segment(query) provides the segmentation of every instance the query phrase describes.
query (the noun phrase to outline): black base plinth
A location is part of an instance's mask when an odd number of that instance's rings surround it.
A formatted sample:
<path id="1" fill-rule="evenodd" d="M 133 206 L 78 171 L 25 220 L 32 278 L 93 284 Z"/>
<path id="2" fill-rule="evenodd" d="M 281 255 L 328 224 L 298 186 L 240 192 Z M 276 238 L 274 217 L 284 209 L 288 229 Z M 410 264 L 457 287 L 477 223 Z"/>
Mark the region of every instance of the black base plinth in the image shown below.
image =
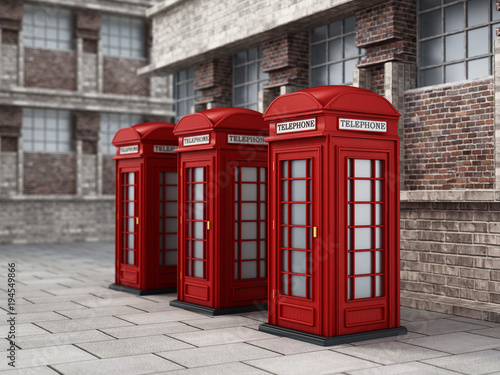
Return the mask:
<path id="1" fill-rule="evenodd" d="M 117 284 L 110 284 L 108 289 L 124 292 L 131 294 L 143 296 L 146 295 L 167 294 L 168 293 L 176 293 L 177 289 L 177 288 L 174 287 L 170 288 L 164 288 L 147 290 L 143 290 Z"/>
<path id="2" fill-rule="evenodd" d="M 259 326 L 259 331 L 294 339 L 322 346 L 331 346 L 355 342 L 369 340 L 377 339 L 407 334 L 407 329 L 404 327 L 399 327 L 373 331 L 351 334 L 339 336 L 327 337 L 308 333 L 292 329 L 282 327 L 266 323 Z"/>
<path id="3" fill-rule="evenodd" d="M 172 306 L 184 309 L 190 311 L 210 316 L 214 316 L 221 315 L 243 313 L 247 312 L 260 311 L 267 310 L 267 304 L 257 304 L 253 305 L 241 306 L 222 308 L 212 308 L 182 301 L 176 300 L 170 301 L 170 306 Z"/>

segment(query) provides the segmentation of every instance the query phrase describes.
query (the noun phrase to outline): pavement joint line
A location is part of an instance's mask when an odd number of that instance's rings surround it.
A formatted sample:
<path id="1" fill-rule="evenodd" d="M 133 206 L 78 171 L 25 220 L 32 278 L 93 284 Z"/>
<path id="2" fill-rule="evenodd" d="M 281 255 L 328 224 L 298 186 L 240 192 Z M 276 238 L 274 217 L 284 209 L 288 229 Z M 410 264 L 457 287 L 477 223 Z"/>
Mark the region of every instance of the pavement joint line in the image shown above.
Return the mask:
<path id="1" fill-rule="evenodd" d="M 245 365 L 256 369 L 273 375 L 276 375 L 276 373 L 268 371 L 268 370 L 263 369 L 251 364 L 246 362 L 247 361 L 239 361 L 237 362 L 232 362 L 235 363 L 240 363 Z"/>
<path id="2" fill-rule="evenodd" d="M 97 358 L 98 359 L 104 359 L 106 358 L 102 358 L 91 352 L 79 346 L 77 345 L 79 344 L 70 344 L 73 346 L 93 356 Z M 106 341 L 107 340 L 103 340 L 102 342 Z M 82 361 L 77 361 L 80 362 L 84 362 Z M 120 357 L 115 357 L 118 358 Z"/>
<path id="3" fill-rule="evenodd" d="M 47 365 L 47 367 L 56 372 L 57 374 L 64 375 L 64 374 L 56 369 L 51 365 Z"/>
<path id="4" fill-rule="evenodd" d="M 50 334 L 54 334 L 54 333 L 48 330 L 43 327 L 40 326 L 33 322 L 29 323 L 32 324 L 37 327 L 45 331 Z"/>
<path id="5" fill-rule="evenodd" d="M 281 356 L 286 356 L 286 354 L 280 353 L 274 350 L 258 346 L 259 345 L 254 344 L 251 342 L 246 342 L 244 343 L 252 346 L 254 346 L 253 347 L 269 351 L 270 352 L 275 353 Z M 325 347 L 322 347 L 318 346 L 318 351 L 323 349 Z M 270 340 L 276 337 L 272 337 L 267 339 L 262 339 L 265 340 Z M 259 341 L 261 341 L 260 339 Z"/>
<path id="6" fill-rule="evenodd" d="M 439 366 L 434 364 L 430 364 L 422 361 L 430 360 L 428 359 L 422 359 L 415 362 L 421 363 L 426 365 L 431 366 L 437 369 L 448 371 L 455 372 L 459 374 L 468 375 L 468 373 L 455 370 L 452 370 L 445 367 Z M 488 375 L 483 373 L 483 374 L 480 375 Z M 443 357 L 438 357 L 441 358 L 445 358 Z"/>
<path id="7" fill-rule="evenodd" d="M 96 329 L 96 331 L 100 332 L 114 339 L 119 340 L 119 338 L 117 337 L 115 337 L 110 334 L 106 332 L 102 331 L 102 329 Z M 103 340 L 101 341 L 105 341 L 107 340 Z"/>
<path id="8" fill-rule="evenodd" d="M 338 354 L 344 355 L 359 359 L 365 361 L 373 363 L 380 366 L 387 366 L 387 364 L 381 363 L 376 361 L 372 359 L 367 359 L 362 357 L 356 356 L 357 355 L 351 353 L 349 354 L 344 353 L 340 352 L 333 348 L 328 348 L 329 351 L 334 352 Z M 394 363 L 394 364 L 407 363 L 405 362 L 396 362 L 398 363 Z M 354 348 L 357 346 L 351 346 Z M 413 361 L 409 361 L 407 362 L 411 362 Z"/>
<path id="9" fill-rule="evenodd" d="M 168 362 L 170 362 L 182 367 L 185 369 L 189 369 L 189 367 L 183 365 L 170 359 L 163 357 L 156 353 L 151 353 L 151 354 Z M 182 349 L 177 349 L 180 350 Z"/>

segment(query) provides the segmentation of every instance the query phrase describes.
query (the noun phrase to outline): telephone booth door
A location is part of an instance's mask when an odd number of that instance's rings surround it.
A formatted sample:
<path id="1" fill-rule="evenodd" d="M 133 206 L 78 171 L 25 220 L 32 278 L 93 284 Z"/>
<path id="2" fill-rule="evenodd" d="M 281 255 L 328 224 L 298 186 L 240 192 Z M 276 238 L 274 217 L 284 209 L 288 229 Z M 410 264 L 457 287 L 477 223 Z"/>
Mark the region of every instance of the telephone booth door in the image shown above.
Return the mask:
<path id="1" fill-rule="evenodd" d="M 176 283 L 177 275 L 177 171 L 175 167 L 155 167 L 156 185 L 159 188 L 156 192 L 159 204 L 157 205 L 158 211 L 158 219 L 159 225 L 157 238 L 159 244 L 154 248 L 158 249 L 158 253 L 154 256 L 159 260 L 158 264 L 157 279 L 156 283 L 161 287 L 167 286 Z"/>
<path id="2" fill-rule="evenodd" d="M 340 258 L 339 275 L 341 288 L 339 292 L 340 311 L 338 323 L 338 333 L 342 335 L 366 331 L 368 323 L 370 330 L 386 329 L 395 317 L 388 318 L 396 311 L 389 311 L 389 300 L 396 290 L 389 292 L 389 287 L 395 288 L 386 277 L 396 271 L 388 268 L 393 266 L 388 260 L 395 258 L 393 241 L 388 233 L 395 219 L 390 214 L 393 210 L 394 201 L 389 201 L 387 166 L 389 162 L 389 154 L 381 152 L 341 151 L 339 159 L 340 182 L 339 197 L 341 217 L 339 221 L 340 245 Z"/>
<path id="3" fill-rule="evenodd" d="M 138 227 L 138 215 L 139 179 L 139 168 L 119 168 L 118 173 L 118 179 L 119 189 L 117 189 L 118 195 L 117 211 L 119 228 L 116 240 L 118 243 L 117 265 L 116 280 L 117 284 L 138 288 L 140 283 L 139 276 L 139 272 L 140 260 L 138 254 L 138 245 L 140 241 Z"/>
<path id="4" fill-rule="evenodd" d="M 210 221 L 208 191 L 208 178 L 211 171 L 209 163 L 205 162 L 199 162 L 191 163 L 187 162 L 182 166 L 184 173 L 183 179 L 185 188 L 181 196 L 184 210 L 182 214 L 183 222 L 183 229 L 180 260 L 183 262 L 179 277 L 185 278 L 182 290 L 178 290 L 179 296 L 183 296 L 183 301 L 208 306 L 213 303 L 213 294 L 211 290 L 211 281 L 214 276 L 209 266 L 209 261 L 213 250 L 209 243 Z"/>
<path id="5" fill-rule="evenodd" d="M 272 297 L 276 296 L 276 304 L 270 304 L 270 321 L 281 326 L 319 334 L 321 327 L 319 323 L 320 278 L 319 249 L 318 237 L 320 194 L 319 152 L 316 148 L 299 152 L 281 153 L 277 155 L 275 179 L 278 195 L 273 208 L 277 212 L 276 235 L 278 253 L 272 255 L 279 257 L 272 263 L 277 267 L 272 271 L 278 273 L 276 279 L 279 285 L 273 285 Z"/>

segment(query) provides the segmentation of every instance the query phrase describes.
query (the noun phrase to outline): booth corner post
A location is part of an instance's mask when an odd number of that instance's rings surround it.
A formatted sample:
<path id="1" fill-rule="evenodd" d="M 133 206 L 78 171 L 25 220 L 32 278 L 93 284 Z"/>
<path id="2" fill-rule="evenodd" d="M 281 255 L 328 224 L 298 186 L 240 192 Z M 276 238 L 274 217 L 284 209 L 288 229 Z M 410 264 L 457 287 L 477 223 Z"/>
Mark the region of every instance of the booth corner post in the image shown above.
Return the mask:
<path id="1" fill-rule="evenodd" d="M 115 282 L 109 286 L 113 289 L 139 295 L 171 293 L 176 291 L 177 283 L 177 156 L 174 151 L 177 147 L 177 138 L 173 134 L 174 124 L 163 122 L 151 122 L 120 129 L 116 134 L 112 142 L 117 149 L 115 158 L 116 164 L 116 179 Z"/>
<path id="2" fill-rule="evenodd" d="M 266 309 L 267 295 L 267 187 L 268 181 L 267 144 L 264 140 L 268 133 L 267 123 L 263 119 L 261 113 L 244 108 L 215 108 L 184 116 L 175 127 L 174 134 L 179 137 L 178 157 L 179 179 L 179 245 L 178 264 L 179 268 L 177 298 L 171 305 L 209 315 L 218 315 Z"/>
<path id="3" fill-rule="evenodd" d="M 269 185 L 269 283 L 268 322 L 258 327 L 262 331 L 325 346 L 404 334 L 406 329 L 400 326 L 399 253 L 399 155 L 398 120 L 400 115 L 385 98 L 367 90 L 345 86 L 321 86 L 283 95 L 274 100 L 265 113 L 263 118 L 269 123 L 269 164 L 271 169 Z"/>

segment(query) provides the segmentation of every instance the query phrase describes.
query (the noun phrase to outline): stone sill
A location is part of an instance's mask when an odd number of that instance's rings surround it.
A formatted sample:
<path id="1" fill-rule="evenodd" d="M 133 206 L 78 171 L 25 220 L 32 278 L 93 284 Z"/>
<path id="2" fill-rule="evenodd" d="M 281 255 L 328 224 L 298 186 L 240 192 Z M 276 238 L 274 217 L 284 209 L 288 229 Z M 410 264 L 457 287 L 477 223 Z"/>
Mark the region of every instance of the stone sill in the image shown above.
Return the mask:
<path id="1" fill-rule="evenodd" d="M 99 195 L 101 196 L 93 195 L 87 195 L 83 196 L 73 195 L 13 195 L 11 196 L 0 196 L 0 202 L 27 201 L 58 201 L 62 202 L 77 201 L 85 201 L 89 202 L 96 201 L 115 201 L 115 195 Z"/>
<path id="2" fill-rule="evenodd" d="M 401 191 L 400 196 L 401 202 L 496 202 L 500 202 L 500 190 L 476 189 L 478 190 L 451 190 L 437 191 L 433 190 L 411 191 Z"/>
<path id="3" fill-rule="evenodd" d="M 480 83 L 484 81 L 485 84 L 491 84 L 494 79 L 494 75 L 489 75 L 481 78 L 458 81 L 427 86 L 420 87 L 408 90 L 403 93 L 407 94 L 427 92 L 432 92 L 438 90 L 451 89 L 455 88 L 458 89 L 467 84 L 472 84 L 470 83 L 476 84 Z"/>

